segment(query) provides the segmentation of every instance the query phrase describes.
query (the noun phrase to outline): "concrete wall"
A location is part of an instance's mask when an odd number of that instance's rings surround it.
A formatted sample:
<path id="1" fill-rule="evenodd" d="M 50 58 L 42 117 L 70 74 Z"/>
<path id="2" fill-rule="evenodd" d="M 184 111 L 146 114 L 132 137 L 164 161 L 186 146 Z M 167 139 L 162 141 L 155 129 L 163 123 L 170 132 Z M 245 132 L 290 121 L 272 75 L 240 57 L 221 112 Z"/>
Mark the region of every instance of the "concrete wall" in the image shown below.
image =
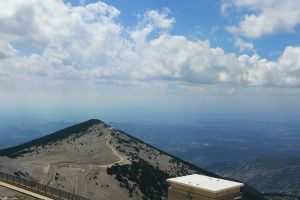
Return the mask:
<path id="1" fill-rule="evenodd" d="M 239 192 L 229 194 L 227 195 L 215 197 L 210 197 L 195 193 L 182 190 L 177 188 L 169 187 L 168 192 L 168 200 L 234 200 L 235 197 L 243 196 L 241 195 L 243 194 L 238 191 Z"/>

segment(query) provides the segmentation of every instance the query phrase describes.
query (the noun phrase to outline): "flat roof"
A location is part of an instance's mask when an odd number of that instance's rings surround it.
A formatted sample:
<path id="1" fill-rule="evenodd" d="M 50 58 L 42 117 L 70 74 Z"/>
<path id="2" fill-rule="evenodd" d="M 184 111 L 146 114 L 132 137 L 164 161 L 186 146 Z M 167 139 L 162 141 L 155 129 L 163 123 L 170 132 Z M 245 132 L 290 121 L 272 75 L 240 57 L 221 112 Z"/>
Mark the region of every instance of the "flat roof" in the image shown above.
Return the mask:
<path id="1" fill-rule="evenodd" d="M 239 188 L 245 185 L 242 183 L 215 178 L 203 175 L 195 174 L 191 175 L 167 179 L 168 182 L 178 184 L 195 188 L 200 190 L 204 190 L 212 193 L 216 193 L 236 188 Z"/>

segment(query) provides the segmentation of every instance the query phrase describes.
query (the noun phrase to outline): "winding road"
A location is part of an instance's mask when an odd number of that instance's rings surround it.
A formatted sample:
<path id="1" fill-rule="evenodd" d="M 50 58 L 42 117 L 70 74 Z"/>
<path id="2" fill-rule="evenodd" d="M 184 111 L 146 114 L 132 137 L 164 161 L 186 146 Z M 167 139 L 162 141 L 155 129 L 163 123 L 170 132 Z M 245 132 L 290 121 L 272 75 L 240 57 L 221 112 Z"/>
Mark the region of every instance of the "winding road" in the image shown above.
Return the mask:
<path id="1" fill-rule="evenodd" d="M 110 144 L 111 140 L 112 137 L 110 133 L 108 133 L 105 144 L 110 148 L 114 155 L 116 155 L 119 159 L 118 161 L 111 163 L 103 165 L 93 165 L 85 163 L 68 162 L 64 162 L 50 163 L 49 166 L 47 174 L 48 174 L 46 178 L 41 181 L 41 183 L 45 184 L 50 185 L 51 181 L 52 181 L 58 167 L 61 166 L 67 167 L 76 166 L 84 170 L 84 174 L 75 177 L 76 181 L 74 188 L 74 190 L 75 194 L 84 195 L 86 182 L 89 176 L 90 176 L 96 172 L 100 169 L 103 170 L 103 168 L 108 168 L 116 164 L 127 164 L 131 163 L 126 158 L 119 154 L 119 152 Z"/>

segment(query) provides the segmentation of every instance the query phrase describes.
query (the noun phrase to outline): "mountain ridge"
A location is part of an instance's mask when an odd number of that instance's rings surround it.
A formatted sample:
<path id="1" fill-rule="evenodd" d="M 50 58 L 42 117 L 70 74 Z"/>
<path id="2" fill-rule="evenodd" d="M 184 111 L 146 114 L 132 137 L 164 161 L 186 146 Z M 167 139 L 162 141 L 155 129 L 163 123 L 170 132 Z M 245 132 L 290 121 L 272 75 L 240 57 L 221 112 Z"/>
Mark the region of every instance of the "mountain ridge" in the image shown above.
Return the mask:
<path id="1" fill-rule="evenodd" d="M 0 156 L 5 156 L 13 158 L 19 155 L 20 154 L 15 154 L 31 146 L 43 145 L 63 139 L 71 135 L 78 134 L 85 131 L 91 126 L 98 123 L 101 123 L 106 124 L 102 121 L 97 119 L 90 119 L 90 120 L 71 126 L 55 132 L 51 134 L 35 139 L 32 140 L 16 146 L 2 149 L 0 149 Z"/>
<path id="2" fill-rule="evenodd" d="M 88 186 L 93 179 L 98 181 L 96 173 L 100 176 L 104 176 L 108 175 L 112 177 L 117 181 L 119 186 L 129 193 L 129 198 L 139 198 L 134 196 L 142 195 L 144 199 L 161 199 L 165 198 L 167 191 L 165 179 L 177 175 L 186 175 L 192 173 L 199 173 L 215 177 L 222 178 L 213 173 L 198 167 L 193 164 L 176 157 L 134 137 L 129 134 L 117 129 L 112 128 L 101 120 L 92 119 L 61 130 L 48 135 L 11 148 L 0 150 L 0 156 L 6 156 L 12 159 L 25 163 L 24 169 L 28 170 L 27 164 L 36 161 L 36 156 L 40 155 L 40 158 L 44 158 L 48 160 L 54 159 L 52 154 L 63 145 L 70 145 L 62 148 L 64 152 L 66 148 L 71 148 L 78 151 L 86 150 L 84 155 L 89 155 L 96 156 L 91 152 L 96 151 L 92 148 L 85 150 L 93 145 L 84 145 L 84 141 L 88 141 L 89 134 L 93 135 L 90 143 L 94 142 L 95 139 L 103 137 L 101 140 L 103 145 L 108 144 L 112 145 L 115 149 L 131 162 L 117 164 L 117 160 L 113 166 L 95 165 L 98 169 L 90 172 L 94 177 L 87 176 L 90 182 L 86 183 Z M 143 183 L 128 175 L 130 173 L 123 173 L 125 169 L 129 172 L 141 171 L 141 177 L 147 176 L 147 170 L 153 172 L 153 176 L 157 176 L 155 180 L 153 178 L 153 187 L 151 192 L 145 190 Z M 66 166 L 51 164 L 46 165 L 48 176 L 51 171 L 55 179 L 50 179 L 49 183 L 62 187 L 68 183 L 59 182 L 64 175 L 62 172 Z M 247 185 L 242 189 L 245 195 L 245 199 L 254 200 L 264 199 L 263 195 Z M 87 161 L 85 161 L 87 166 L 83 169 L 89 171 L 92 165 Z M 162 187 L 161 191 L 156 193 L 155 189 L 159 189 L 159 185 Z M 64 156 L 64 154 L 55 153 L 54 156 L 60 155 Z M 105 168 L 107 174 L 105 175 L 102 168 Z M 86 194 L 93 196 L 93 191 Z M 153 192 L 157 195 L 152 197 Z M 75 160 L 73 164 L 75 165 L 77 161 Z M 63 144 L 59 143 L 64 140 Z M 226 178 L 230 180 L 235 180 L 233 179 Z"/>

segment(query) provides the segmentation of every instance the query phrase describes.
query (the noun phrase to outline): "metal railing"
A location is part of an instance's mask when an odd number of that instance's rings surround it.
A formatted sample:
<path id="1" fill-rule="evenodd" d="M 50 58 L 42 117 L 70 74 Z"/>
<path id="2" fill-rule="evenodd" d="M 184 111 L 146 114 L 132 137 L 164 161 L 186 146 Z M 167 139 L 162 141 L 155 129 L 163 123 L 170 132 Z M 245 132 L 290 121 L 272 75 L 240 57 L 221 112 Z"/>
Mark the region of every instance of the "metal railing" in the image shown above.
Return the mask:
<path id="1" fill-rule="evenodd" d="M 35 193 L 47 196 L 54 199 L 65 200 L 89 200 L 91 199 L 78 195 L 59 189 L 30 180 L 14 175 L 3 172 L 0 172 L 0 181 L 7 182 L 5 183 L 11 184 Z"/>

